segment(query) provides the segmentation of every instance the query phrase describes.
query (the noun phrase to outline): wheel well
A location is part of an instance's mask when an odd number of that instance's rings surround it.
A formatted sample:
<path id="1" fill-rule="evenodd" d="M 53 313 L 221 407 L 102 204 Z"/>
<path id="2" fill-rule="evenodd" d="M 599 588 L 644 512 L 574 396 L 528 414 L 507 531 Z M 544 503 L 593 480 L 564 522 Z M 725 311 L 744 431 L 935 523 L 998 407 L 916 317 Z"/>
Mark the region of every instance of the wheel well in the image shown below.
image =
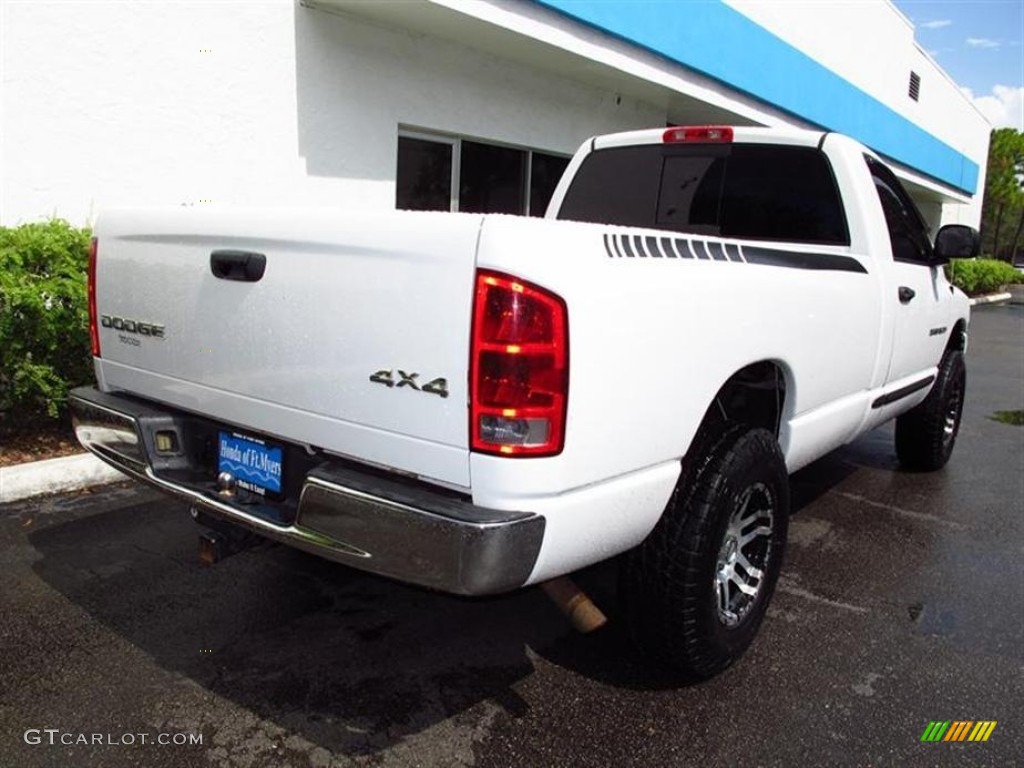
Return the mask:
<path id="1" fill-rule="evenodd" d="M 740 423 L 753 427 L 766 429 L 778 438 L 786 392 L 786 377 L 781 367 L 773 361 L 762 361 L 747 366 L 733 374 L 719 390 L 705 415 L 700 428 L 701 433 L 708 428 L 722 428 L 729 424 Z"/>
<path id="2" fill-rule="evenodd" d="M 967 346 L 967 327 L 964 320 L 958 320 L 951 333 L 947 344 L 946 351 L 952 350 L 965 351 Z"/>

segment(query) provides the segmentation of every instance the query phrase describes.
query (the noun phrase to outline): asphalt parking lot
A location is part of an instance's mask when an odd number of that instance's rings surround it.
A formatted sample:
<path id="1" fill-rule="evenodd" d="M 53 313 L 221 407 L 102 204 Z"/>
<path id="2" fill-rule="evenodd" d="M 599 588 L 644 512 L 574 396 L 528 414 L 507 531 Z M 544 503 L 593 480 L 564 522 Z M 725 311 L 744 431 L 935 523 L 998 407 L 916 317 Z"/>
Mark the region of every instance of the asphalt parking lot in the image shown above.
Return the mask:
<path id="1" fill-rule="evenodd" d="M 1024 753 L 1024 428 L 991 420 L 992 412 L 1024 409 L 1024 307 L 980 307 L 973 315 L 966 412 L 956 452 L 946 470 L 932 475 L 907 474 L 896 468 L 889 427 L 875 432 L 796 474 L 788 561 L 767 621 L 751 652 L 736 666 L 708 683 L 676 689 L 634 657 L 616 621 L 592 637 L 574 635 L 548 600 L 535 589 L 496 599 L 459 600 L 376 579 L 279 546 L 258 547 L 206 569 L 196 561 L 196 529 L 184 505 L 134 485 L 0 506 L 0 766 L 422 766 L 1015 765 Z M 998 721 L 987 743 L 920 743 L 921 734 L 932 720 Z M 580 576 L 601 603 L 613 610 L 614 578 L 606 565 Z M 198 737 L 202 744 L 160 744 L 148 742 Z"/>

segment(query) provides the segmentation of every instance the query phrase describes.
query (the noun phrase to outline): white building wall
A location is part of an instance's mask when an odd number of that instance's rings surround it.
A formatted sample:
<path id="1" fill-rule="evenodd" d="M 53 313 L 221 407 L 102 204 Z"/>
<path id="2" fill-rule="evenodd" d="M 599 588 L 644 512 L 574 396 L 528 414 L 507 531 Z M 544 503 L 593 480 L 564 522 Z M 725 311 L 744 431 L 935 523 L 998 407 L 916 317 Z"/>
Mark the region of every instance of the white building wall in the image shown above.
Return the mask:
<path id="1" fill-rule="evenodd" d="M 942 205 L 942 223 L 962 222 L 977 225 L 980 217 L 988 149 L 989 123 L 957 85 L 915 41 L 913 24 L 888 0 L 831 0 L 827 2 L 767 2 L 763 0 L 724 0 L 728 5 L 788 43 L 977 163 L 980 169 L 977 193 L 963 204 L 949 203 Z M 909 76 L 912 70 L 921 77 L 920 98 L 916 102 L 908 96 Z M 921 187 L 939 189 L 923 178 L 918 178 Z M 930 207 L 925 193 L 922 207 Z"/>
<path id="2" fill-rule="evenodd" d="M 54 215 L 85 225 L 103 206 L 172 204 L 335 205 L 351 208 L 393 208 L 398 126 L 431 129 L 569 154 L 591 134 L 665 124 L 665 108 L 491 57 L 463 46 L 282 0 L 256 3 L 1 2 L 0 58 L 3 105 L 0 125 L 0 225 L 11 225 Z"/>
<path id="3" fill-rule="evenodd" d="M 0 223 L 7 225 L 53 215 L 84 225 L 99 207 L 118 204 L 174 204 L 251 198 L 273 180 L 286 191 L 302 176 L 296 150 L 294 36 L 290 3 L 250 5 L 244 14 L 228 3 L 106 3 L 31 2 L 3 4 L 3 130 L 0 189 Z"/>
<path id="4" fill-rule="evenodd" d="M 806 53 L 821 64 L 900 113 L 905 114 L 908 81 L 913 47 L 913 26 L 897 9 L 885 0 L 830 0 L 826 2 L 766 2 L 762 0 L 724 0 L 727 4 L 791 45 Z"/>
<path id="5" fill-rule="evenodd" d="M 349 169 L 330 159 L 362 145 L 367 165 L 387 179 L 386 204 L 393 207 L 397 126 L 456 134 L 571 155 L 586 138 L 599 133 L 665 124 L 665 109 L 512 62 L 463 46 L 414 33 L 370 23 L 339 13 L 316 9 L 301 9 L 298 14 L 298 65 L 300 149 L 312 174 L 349 175 Z"/>

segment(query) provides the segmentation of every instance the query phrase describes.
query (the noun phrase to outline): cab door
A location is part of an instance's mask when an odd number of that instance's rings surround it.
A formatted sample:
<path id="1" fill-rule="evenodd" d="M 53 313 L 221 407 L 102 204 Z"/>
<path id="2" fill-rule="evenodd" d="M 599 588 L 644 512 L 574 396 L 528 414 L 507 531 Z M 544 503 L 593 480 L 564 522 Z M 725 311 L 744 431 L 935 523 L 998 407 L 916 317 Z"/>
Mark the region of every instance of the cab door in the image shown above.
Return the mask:
<path id="1" fill-rule="evenodd" d="M 949 336 L 948 319 L 950 287 L 940 266 L 934 265 L 932 248 L 925 223 L 909 195 L 887 167 L 872 158 L 866 158 L 884 212 L 892 249 L 893 264 L 889 272 L 891 276 L 890 294 L 883 299 L 895 305 L 892 354 L 886 383 L 915 378 L 925 379 L 939 362 Z"/>

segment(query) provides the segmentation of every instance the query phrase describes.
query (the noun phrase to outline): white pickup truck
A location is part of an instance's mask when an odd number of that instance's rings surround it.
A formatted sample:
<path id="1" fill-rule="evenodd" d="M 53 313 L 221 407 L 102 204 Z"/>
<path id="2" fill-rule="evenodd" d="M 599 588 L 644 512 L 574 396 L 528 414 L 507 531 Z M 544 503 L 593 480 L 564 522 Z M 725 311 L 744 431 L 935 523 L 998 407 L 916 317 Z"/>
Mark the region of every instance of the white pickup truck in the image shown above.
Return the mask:
<path id="1" fill-rule="evenodd" d="M 191 502 L 193 515 L 212 526 L 223 521 L 356 568 L 451 593 L 483 595 L 540 583 L 623 553 L 620 591 L 630 629 L 644 650 L 690 677 L 710 677 L 741 655 L 758 630 L 779 573 L 787 532 L 788 474 L 894 417 L 898 458 L 910 469 L 942 468 L 954 446 L 964 394 L 969 302 L 947 281 L 942 264 L 977 252 L 977 232 L 961 225 L 943 226 L 932 243 L 921 216 L 893 173 L 867 148 L 837 133 L 703 126 L 608 135 L 587 141 L 572 159 L 543 219 L 408 211 L 353 215 L 335 210 L 124 210 L 105 213 L 96 225 L 89 277 L 91 332 L 98 388 L 77 389 L 71 397 L 78 438 L 85 447 L 123 472 Z"/>

